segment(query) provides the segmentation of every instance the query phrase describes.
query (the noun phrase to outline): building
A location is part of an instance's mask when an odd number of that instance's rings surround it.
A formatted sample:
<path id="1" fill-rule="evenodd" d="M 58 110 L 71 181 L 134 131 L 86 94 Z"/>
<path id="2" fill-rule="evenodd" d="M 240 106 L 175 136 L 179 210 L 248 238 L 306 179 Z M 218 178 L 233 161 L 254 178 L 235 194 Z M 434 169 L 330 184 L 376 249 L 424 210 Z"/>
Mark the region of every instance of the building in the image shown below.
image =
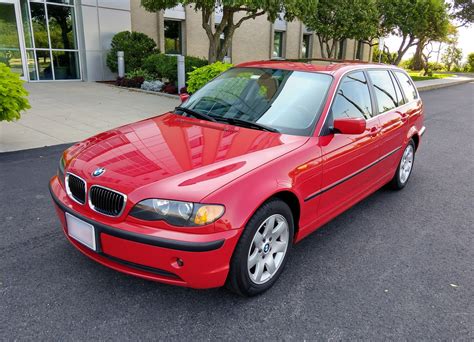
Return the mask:
<path id="1" fill-rule="evenodd" d="M 119 31 L 132 30 L 145 33 L 154 39 L 163 53 L 208 57 L 208 39 L 201 25 L 201 15 L 190 6 L 180 6 L 158 13 L 147 13 L 140 5 L 140 0 L 0 0 L 0 62 L 6 63 L 24 79 L 33 82 L 59 80 L 81 80 L 90 81 L 115 79 L 115 75 L 107 68 L 105 61 L 112 37 Z M 264 16 L 245 22 L 235 33 L 227 58 L 235 63 L 251 60 L 258 60 L 274 58 L 316 58 L 321 56 L 316 34 L 308 31 L 300 21 L 287 22 L 279 19 L 272 23 Z M 350 40 L 339 43 L 337 54 L 339 58 L 368 60 L 371 52 L 367 45 Z M 222 15 L 217 9 L 214 18 L 216 25 L 220 22 Z"/>

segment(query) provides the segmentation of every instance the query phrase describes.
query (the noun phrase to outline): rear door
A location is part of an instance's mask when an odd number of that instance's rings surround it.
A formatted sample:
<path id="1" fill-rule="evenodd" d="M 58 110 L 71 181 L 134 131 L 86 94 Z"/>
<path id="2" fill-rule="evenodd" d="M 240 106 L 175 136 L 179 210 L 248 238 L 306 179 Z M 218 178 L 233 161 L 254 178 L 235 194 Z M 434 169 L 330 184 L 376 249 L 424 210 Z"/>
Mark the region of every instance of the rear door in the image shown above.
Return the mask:
<path id="1" fill-rule="evenodd" d="M 316 195 L 320 196 L 320 204 L 318 212 L 318 218 L 324 221 L 338 214 L 354 201 L 358 196 L 369 188 L 377 171 L 377 165 L 380 125 L 377 117 L 373 116 L 374 109 L 367 79 L 364 71 L 355 71 L 343 77 L 335 96 L 323 130 L 320 139 L 323 158 L 323 174 L 322 188 Z M 333 120 L 340 117 L 362 118 L 366 120 L 366 129 L 364 133 L 356 135 L 334 133 L 331 129 Z"/>
<path id="2" fill-rule="evenodd" d="M 380 160 L 381 172 L 378 176 L 378 180 L 385 177 L 392 172 L 399 159 L 399 153 L 408 129 L 408 118 L 409 114 L 403 109 L 404 100 L 398 84 L 389 70 L 379 69 L 375 70 L 369 70 L 368 73 L 372 86 L 373 92 L 375 96 L 376 112 L 380 123 L 381 129 Z"/>

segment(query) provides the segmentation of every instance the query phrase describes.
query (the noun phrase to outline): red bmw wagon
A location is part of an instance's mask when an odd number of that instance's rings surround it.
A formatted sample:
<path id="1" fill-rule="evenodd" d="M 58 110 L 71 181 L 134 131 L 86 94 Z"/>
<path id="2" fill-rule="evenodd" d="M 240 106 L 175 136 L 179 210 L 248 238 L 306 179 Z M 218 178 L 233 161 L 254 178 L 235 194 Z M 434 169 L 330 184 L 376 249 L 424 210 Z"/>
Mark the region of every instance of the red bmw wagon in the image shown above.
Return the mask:
<path id="1" fill-rule="evenodd" d="M 293 245 L 339 214 L 386 184 L 397 190 L 405 187 L 412 171 L 416 152 L 425 129 L 422 102 L 412 81 L 403 70 L 387 65 L 341 63 L 322 66 L 284 61 L 263 61 L 240 64 L 210 82 L 170 112 L 102 133 L 74 145 L 62 153 L 57 174 L 50 180 L 50 191 L 66 237 L 80 251 L 97 262 L 124 273 L 169 284 L 199 288 L 227 286 L 241 295 L 252 296 L 267 290 L 275 283 L 282 272 Z"/>

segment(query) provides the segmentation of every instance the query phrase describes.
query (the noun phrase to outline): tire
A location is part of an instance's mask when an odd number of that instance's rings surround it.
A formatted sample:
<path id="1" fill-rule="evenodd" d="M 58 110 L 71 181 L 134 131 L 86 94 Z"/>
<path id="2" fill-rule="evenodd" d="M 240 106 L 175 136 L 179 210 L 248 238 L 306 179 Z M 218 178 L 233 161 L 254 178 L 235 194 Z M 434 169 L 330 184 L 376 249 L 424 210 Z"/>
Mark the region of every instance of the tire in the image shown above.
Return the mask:
<path id="1" fill-rule="evenodd" d="M 248 297 L 257 295 L 262 293 L 269 289 L 276 282 L 283 270 L 289 255 L 293 243 L 294 229 L 293 215 L 290 208 L 284 201 L 277 199 L 271 199 L 263 204 L 254 214 L 247 224 L 242 234 L 234 252 L 230 265 L 230 269 L 226 286 L 232 291 L 240 295 Z M 273 223 L 273 229 L 269 229 Z"/>
<path id="2" fill-rule="evenodd" d="M 413 170 L 414 163 L 415 159 L 415 144 L 412 138 L 410 140 L 405 148 L 399 163 L 395 174 L 390 183 L 390 187 L 395 190 L 400 190 L 404 188 L 407 184 Z M 407 172 L 407 168 L 409 169 Z"/>

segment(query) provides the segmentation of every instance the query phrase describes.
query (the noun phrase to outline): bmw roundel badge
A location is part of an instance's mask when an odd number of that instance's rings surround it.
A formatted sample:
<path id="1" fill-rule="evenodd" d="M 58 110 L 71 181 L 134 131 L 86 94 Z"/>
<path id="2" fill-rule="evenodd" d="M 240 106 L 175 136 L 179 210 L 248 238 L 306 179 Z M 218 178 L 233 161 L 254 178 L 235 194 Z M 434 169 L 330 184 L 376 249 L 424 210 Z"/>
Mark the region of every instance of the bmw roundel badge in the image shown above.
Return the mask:
<path id="1" fill-rule="evenodd" d="M 105 168 L 101 167 L 98 168 L 92 172 L 92 176 L 97 177 L 101 176 L 104 172 L 105 174 Z"/>

